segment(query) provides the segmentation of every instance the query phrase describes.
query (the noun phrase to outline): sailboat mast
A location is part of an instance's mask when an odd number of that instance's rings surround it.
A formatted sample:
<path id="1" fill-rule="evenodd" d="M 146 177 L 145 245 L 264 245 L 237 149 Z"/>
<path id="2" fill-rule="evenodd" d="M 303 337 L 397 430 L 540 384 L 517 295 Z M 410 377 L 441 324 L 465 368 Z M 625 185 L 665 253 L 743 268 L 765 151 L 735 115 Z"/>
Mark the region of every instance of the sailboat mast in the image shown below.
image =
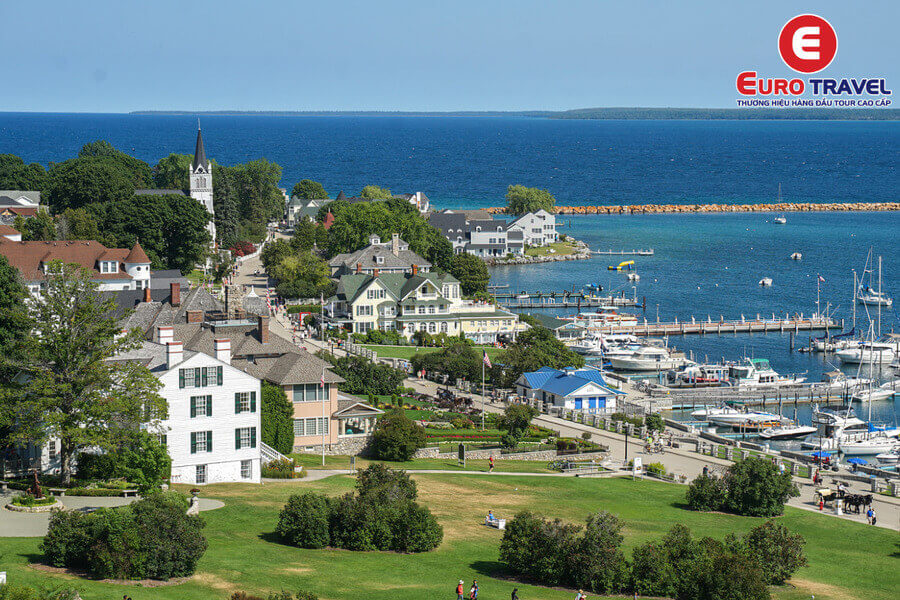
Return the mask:
<path id="1" fill-rule="evenodd" d="M 856 318 L 857 290 L 857 275 L 855 269 L 853 271 L 853 280 L 854 278 L 853 287 L 853 300 L 852 304 L 853 308 L 852 312 L 853 324 L 853 330 L 855 330 L 856 324 Z"/>
<path id="2" fill-rule="evenodd" d="M 882 258 L 883 257 L 879 256 L 878 286 L 878 318 L 877 316 L 878 324 L 878 333 L 879 339 L 881 336 L 881 321 L 882 281 Z"/>

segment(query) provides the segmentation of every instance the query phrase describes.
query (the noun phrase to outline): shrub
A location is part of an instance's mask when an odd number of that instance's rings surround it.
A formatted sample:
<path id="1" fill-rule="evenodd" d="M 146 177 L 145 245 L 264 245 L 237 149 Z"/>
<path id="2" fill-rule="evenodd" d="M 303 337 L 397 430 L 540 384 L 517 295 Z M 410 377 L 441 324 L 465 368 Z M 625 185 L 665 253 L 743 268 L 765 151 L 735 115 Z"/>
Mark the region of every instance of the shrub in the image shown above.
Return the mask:
<path id="1" fill-rule="evenodd" d="M 186 515 L 187 500 L 177 493 L 157 493 L 124 507 L 98 510 L 88 514 L 61 512 L 54 515 L 51 519 L 47 534 L 40 545 L 46 560 L 52 565 L 88 571 L 92 575 L 99 578 L 141 579 L 145 578 L 166 580 L 170 578 L 191 575 L 208 544 L 201 534 L 203 523 L 199 517 Z"/>
<path id="2" fill-rule="evenodd" d="M 621 534 L 622 524 L 616 516 L 604 511 L 590 516 L 583 535 L 577 544 L 577 557 L 572 564 L 574 582 L 577 587 L 590 589 L 594 592 L 603 594 L 614 593 L 626 588 L 628 581 L 628 566 L 620 547 L 624 539 Z"/>
<path id="3" fill-rule="evenodd" d="M 26 494 L 14 497 L 12 500 L 13 505 L 25 507 L 48 506 L 56 503 L 56 498 L 52 497 L 37 498 L 30 494 L 26 493 Z"/>
<path id="4" fill-rule="evenodd" d="M 769 576 L 767 583 L 774 584 L 782 584 L 788 579 L 801 567 L 806 565 L 807 561 L 803 551 L 805 540 L 800 534 L 792 534 L 785 526 L 769 521 L 754 528 L 743 537 L 743 548 L 746 554 L 759 566 L 761 571 Z"/>
<path id="5" fill-rule="evenodd" d="M 792 496 L 800 495 L 789 472 L 781 473 L 776 465 L 770 461 L 756 457 L 751 457 L 745 460 L 734 463 L 728 469 L 724 478 L 724 482 L 727 492 L 725 507 L 728 511 L 745 516 L 772 517 L 783 513 L 785 502 Z"/>
<path id="6" fill-rule="evenodd" d="M 308 548 L 318 548 L 327 545 L 355 551 L 388 550 L 399 552 L 424 552 L 437 547 L 442 540 L 443 531 L 429 509 L 414 502 L 417 492 L 415 484 L 405 472 L 393 470 L 377 463 L 360 472 L 355 492 L 331 499 L 316 493 L 292 496 L 281 512 L 276 532 L 287 543 Z"/>
<path id="7" fill-rule="evenodd" d="M 293 449 L 294 440 L 293 429 L 293 405 L 288 399 L 283 389 L 263 380 L 261 390 L 261 441 L 282 454 L 289 454 Z"/>
<path id="8" fill-rule="evenodd" d="M 46 588 L 34 588 L 29 586 L 6 584 L 0 586 L 0 600 L 76 600 L 80 597 L 77 590 L 69 588 L 52 589 Z"/>
<path id="9" fill-rule="evenodd" d="M 379 419 L 372 437 L 372 446 L 375 457 L 382 460 L 399 461 L 408 461 L 418 449 L 424 447 L 426 440 L 424 428 L 416 424 L 404 414 L 402 410 L 394 409 Z"/>
<path id="10" fill-rule="evenodd" d="M 656 463 L 650 463 L 645 466 L 646 471 L 655 475 L 662 477 L 664 477 L 667 473 L 664 463 L 654 462 Z"/>
<path id="11" fill-rule="evenodd" d="M 724 508 L 727 498 L 727 489 L 723 480 L 717 477 L 709 475 L 701 474 L 690 483 L 687 491 L 686 500 L 691 509 L 701 511 L 718 511 Z"/>
<path id="12" fill-rule="evenodd" d="M 330 542 L 329 529 L 329 503 L 327 498 L 320 494 L 310 493 L 291 496 L 279 516 L 276 532 L 285 542 L 303 548 L 322 548 L 328 546 Z"/>
<path id="13" fill-rule="evenodd" d="M 452 420 L 451 424 L 454 429 L 470 429 L 474 428 L 474 424 L 472 420 L 465 417 L 459 417 Z"/>
<path id="14" fill-rule="evenodd" d="M 295 460 L 288 458 L 271 460 L 262 466 L 261 475 L 266 478 L 283 479 L 291 479 L 298 478 L 298 474 L 295 469 L 296 465 Z"/>

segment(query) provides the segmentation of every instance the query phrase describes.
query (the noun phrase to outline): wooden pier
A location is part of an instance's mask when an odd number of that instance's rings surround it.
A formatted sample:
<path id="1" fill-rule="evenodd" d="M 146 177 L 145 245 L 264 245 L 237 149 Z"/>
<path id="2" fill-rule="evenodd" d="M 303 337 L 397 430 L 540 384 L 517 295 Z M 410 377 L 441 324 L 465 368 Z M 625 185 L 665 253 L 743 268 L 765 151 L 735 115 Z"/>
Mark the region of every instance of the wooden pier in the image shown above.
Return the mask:
<path id="1" fill-rule="evenodd" d="M 494 288 L 491 292 L 496 300 L 498 305 L 508 309 L 535 309 L 566 308 L 585 309 L 605 306 L 626 307 L 645 307 L 644 301 L 635 297 L 630 298 L 623 295 L 615 296 L 602 296 L 581 292 L 572 292 L 568 291 L 552 292 L 539 291 L 535 292 L 523 291 L 519 292 L 499 291 L 499 288 Z"/>
<path id="2" fill-rule="evenodd" d="M 673 336 L 697 334 L 764 333 L 772 332 L 785 333 L 796 333 L 800 331 L 815 330 L 843 329 L 843 319 L 837 320 L 829 318 L 805 317 L 801 316 L 792 317 L 749 320 L 744 319 L 736 320 L 669 322 L 647 322 L 630 325 L 620 324 L 608 324 L 591 327 L 591 331 L 607 334 L 630 334 L 640 336 Z"/>
<path id="3" fill-rule="evenodd" d="M 591 252 L 596 255 L 617 256 L 654 256 L 654 251 L 652 248 L 647 250 L 640 249 L 632 250 L 598 250 Z"/>

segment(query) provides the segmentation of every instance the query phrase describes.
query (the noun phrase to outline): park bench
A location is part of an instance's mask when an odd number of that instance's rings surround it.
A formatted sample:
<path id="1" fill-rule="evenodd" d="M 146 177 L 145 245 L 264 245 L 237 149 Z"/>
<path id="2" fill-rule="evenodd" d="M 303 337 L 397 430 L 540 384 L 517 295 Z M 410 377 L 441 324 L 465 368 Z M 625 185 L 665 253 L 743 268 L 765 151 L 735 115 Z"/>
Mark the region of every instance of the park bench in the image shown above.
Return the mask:
<path id="1" fill-rule="evenodd" d="M 506 524 L 506 519 L 500 519 L 496 517 L 490 518 L 492 517 L 485 517 L 485 525 L 487 526 L 496 528 L 500 530 L 505 530 Z"/>
<path id="2" fill-rule="evenodd" d="M 136 489 L 125 489 L 127 490 L 122 490 L 122 496 L 125 497 L 137 497 L 138 495 L 138 490 Z"/>

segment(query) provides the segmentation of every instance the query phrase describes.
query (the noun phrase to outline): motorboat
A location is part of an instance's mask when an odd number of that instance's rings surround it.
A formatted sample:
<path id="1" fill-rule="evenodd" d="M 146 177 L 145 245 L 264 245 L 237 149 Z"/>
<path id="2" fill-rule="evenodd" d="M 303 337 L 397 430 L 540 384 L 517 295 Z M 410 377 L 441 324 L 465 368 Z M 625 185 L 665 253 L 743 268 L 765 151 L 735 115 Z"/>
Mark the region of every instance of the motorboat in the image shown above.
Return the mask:
<path id="1" fill-rule="evenodd" d="M 768 359 L 745 358 L 742 362 L 730 365 L 729 376 L 736 386 L 746 388 L 769 387 L 782 387 L 800 384 L 805 381 L 806 377 L 796 376 L 780 376 L 770 365 Z"/>
<path id="2" fill-rule="evenodd" d="M 580 354 L 592 356 L 598 356 L 603 354 L 604 348 L 604 341 L 602 336 L 598 334 L 590 334 L 581 340 L 569 345 L 570 349 Z"/>
<path id="3" fill-rule="evenodd" d="M 896 445 L 896 439 L 900 433 L 900 428 L 895 427 L 879 426 L 859 419 L 851 406 L 820 407 L 814 404 L 812 416 L 812 423 L 817 426 L 817 432 L 801 443 L 801 447 L 808 449 L 815 449 L 831 451 L 843 450 L 840 445 L 886 438 L 893 439 Z M 850 447 L 857 453 L 862 454 L 863 445 Z M 869 413 L 871 413 L 871 403 L 869 403 Z"/>
<path id="4" fill-rule="evenodd" d="M 738 411 L 737 413 L 725 414 L 712 414 L 707 417 L 707 422 L 715 425 L 735 428 L 750 429 L 763 429 L 775 426 L 780 426 L 784 420 L 781 416 L 773 413 L 758 411 Z"/>
<path id="5" fill-rule="evenodd" d="M 612 368 L 617 370 L 634 371 L 659 371 L 679 368 L 689 363 L 682 353 L 677 353 L 663 347 L 649 346 L 643 346 L 626 356 L 607 356 Z"/>
<path id="6" fill-rule="evenodd" d="M 766 277 L 758 281 L 758 285 L 762 287 L 769 287 L 773 285 L 773 281 L 772 278 Z"/>
<path id="7" fill-rule="evenodd" d="M 870 385 L 871 381 L 870 379 L 855 377 L 849 377 L 843 372 L 836 370 L 823 374 L 823 382 L 813 384 L 815 387 L 829 391 L 840 392 L 848 391 L 851 392 L 864 387 Z"/>
<path id="8" fill-rule="evenodd" d="M 882 463 L 895 464 L 900 462 L 900 446 L 887 452 L 881 453 L 875 456 L 878 461 Z"/>
<path id="9" fill-rule="evenodd" d="M 636 273 L 627 273 L 626 277 L 628 281 L 635 281 L 635 282 L 640 280 L 640 276 Z"/>
<path id="10" fill-rule="evenodd" d="M 842 363 L 849 364 L 862 364 L 866 363 L 883 364 L 891 363 L 895 359 L 897 355 L 895 350 L 896 344 L 885 342 L 863 342 L 854 348 L 849 348 L 836 352 L 836 356 Z"/>
<path id="11" fill-rule="evenodd" d="M 710 407 L 706 407 L 692 411 L 690 416 L 694 419 L 700 421 L 707 421 L 709 416 L 721 414 L 738 414 L 744 412 L 733 407 L 726 405 L 719 405 L 721 406 Z"/>
<path id="12" fill-rule="evenodd" d="M 795 252 L 790 255 L 791 260 L 798 260 L 796 261 L 802 260 L 802 254 L 799 252 Z"/>
<path id="13" fill-rule="evenodd" d="M 845 454 L 856 455 L 875 455 L 890 452 L 899 446 L 897 439 L 882 435 L 877 435 L 868 438 L 857 440 L 839 442 L 838 447 L 841 452 Z"/>
<path id="14" fill-rule="evenodd" d="M 889 399 L 895 395 L 895 391 L 891 389 L 886 389 L 876 388 L 874 389 L 870 389 L 860 390 L 855 393 L 851 397 L 853 401 L 862 402 L 880 401 Z"/>
<path id="15" fill-rule="evenodd" d="M 787 221 L 785 216 L 783 215 L 776 217 L 773 221 L 774 224 L 786 224 Z"/>
<path id="16" fill-rule="evenodd" d="M 569 348 L 578 353 L 591 356 L 623 355 L 632 353 L 638 349 L 641 345 L 637 337 L 629 334 L 614 334 L 604 335 L 595 332 L 591 332 L 583 339 L 569 345 Z"/>
<path id="17" fill-rule="evenodd" d="M 684 388 L 715 387 L 724 385 L 729 382 L 729 368 L 725 365 L 718 365 L 707 364 L 703 365 L 690 365 L 679 371 L 671 371 L 667 373 L 666 386 L 673 388 Z"/>
<path id="18" fill-rule="evenodd" d="M 638 321 L 637 317 L 631 314 L 618 312 L 615 307 L 601 307 L 600 311 L 590 311 L 582 312 L 566 319 L 573 321 L 573 324 L 588 329 L 611 325 L 636 325 Z"/>
<path id="19" fill-rule="evenodd" d="M 759 432 L 759 437 L 765 440 L 774 440 L 795 439 L 807 436 L 817 432 L 817 427 L 809 426 L 800 425 L 792 422 L 787 424 L 775 427 L 765 429 Z"/>

